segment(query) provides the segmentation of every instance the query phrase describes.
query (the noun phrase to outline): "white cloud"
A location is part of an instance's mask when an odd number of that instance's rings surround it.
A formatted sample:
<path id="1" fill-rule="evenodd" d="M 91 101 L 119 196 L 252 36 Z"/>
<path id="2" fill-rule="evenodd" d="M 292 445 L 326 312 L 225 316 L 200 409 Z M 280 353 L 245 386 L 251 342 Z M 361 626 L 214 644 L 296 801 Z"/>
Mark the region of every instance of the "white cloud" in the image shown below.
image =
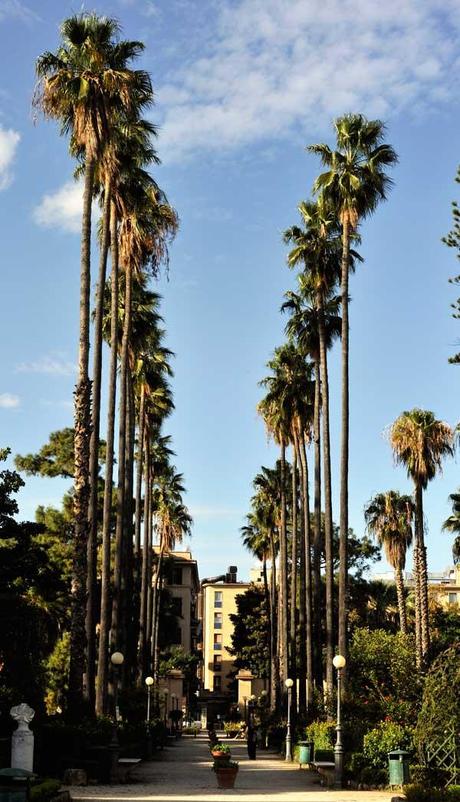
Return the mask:
<path id="1" fill-rule="evenodd" d="M 33 219 L 38 225 L 48 228 L 58 228 L 67 232 L 78 233 L 81 227 L 81 222 L 83 191 L 83 186 L 81 182 L 77 182 L 69 181 L 52 193 L 45 195 L 33 211 Z"/>
<path id="2" fill-rule="evenodd" d="M 459 60 L 457 43 L 460 26 L 460 7 L 457 0 L 388 0 L 379 3 L 366 0 L 251 0 L 224 0 L 219 6 L 215 30 L 205 32 L 200 55 L 190 59 L 158 93 L 165 108 L 163 150 L 170 161 L 189 155 L 198 150 L 228 151 L 236 147 L 299 135 L 310 141 L 334 115 L 350 111 L 387 117 L 404 110 L 427 108 L 455 97 Z"/>
<path id="3" fill-rule="evenodd" d="M 17 408 L 20 404 L 20 398 L 16 395 L 9 393 L 0 393 L 0 408 L 10 409 L 11 408 Z"/>
<path id="4" fill-rule="evenodd" d="M 38 14 L 18 0 L 0 0 L 0 22 L 8 18 L 15 18 L 27 23 L 35 22 L 41 20 Z"/>
<path id="5" fill-rule="evenodd" d="M 12 129 L 6 129 L 0 126 L 0 191 L 5 189 L 10 185 L 12 178 L 11 167 L 16 154 L 16 150 L 20 140 L 20 134 Z"/>
<path id="6" fill-rule="evenodd" d="M 237 516 L 241 517 L 241 512 L 235 509 L 210 505 L 195 505 L 191 504 L 189 508 L 193 518 L 231 518 Z"/>
<path id="7" fill-rule="evenodd" d="M 25 373 L 52 374 L 50 375 L 68 376 L 73 375 L 76 371 L 76 365 L 72 362 L 60 356 L 46 355 L 38 359 L 28 362 L 19 363 L 16 367 L 16 372 Z"/>

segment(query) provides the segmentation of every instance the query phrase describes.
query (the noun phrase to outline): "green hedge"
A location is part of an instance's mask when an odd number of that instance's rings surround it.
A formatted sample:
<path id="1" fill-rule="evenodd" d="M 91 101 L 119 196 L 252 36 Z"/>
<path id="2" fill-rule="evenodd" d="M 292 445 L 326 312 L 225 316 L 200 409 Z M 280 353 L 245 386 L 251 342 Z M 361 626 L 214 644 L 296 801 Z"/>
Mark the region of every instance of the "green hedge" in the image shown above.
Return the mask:
<path id="1" fill-rule="evenodd" d="M 47 802 L 57 795 L 61 786 L 60 781 L 53 779 L 47 779 L 32 786 L 30 790 L 30 802 Z"/>
<path id="2" fill-rule="evenodd" d="M 460 802 L 460 786 L 451 786 L 447 788 L 439 789 L 428 788 L 419 784 L 411 784 L 403 786 L 403 789 L 407 802 Z"/>

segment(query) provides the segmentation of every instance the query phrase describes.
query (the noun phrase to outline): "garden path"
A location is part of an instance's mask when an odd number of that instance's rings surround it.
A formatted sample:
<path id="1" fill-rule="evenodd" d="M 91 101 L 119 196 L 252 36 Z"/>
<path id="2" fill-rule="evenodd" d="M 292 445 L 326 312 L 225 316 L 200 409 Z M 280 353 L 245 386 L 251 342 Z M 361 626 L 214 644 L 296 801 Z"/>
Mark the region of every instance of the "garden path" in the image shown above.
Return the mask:
<path id="1" fill-rule="evenodd" d="M 133 773 L 133 783 L 124 785 L 76 787 L 70 789 L 73 802 L 217 802 L 226 799 L 240 799 L 246 802 L 390 802 L 392 794 L 388 792 L 364 792 L 327 790 L 319 785 L 316 775 L 293 764 L 287 763 L 272 753 L 259 750 L 255 761 L 248 761 L 245 742 L 229 740 L 232 750 L 232 758 L 239 762 L 239 771 L 234 790 L 217 789 L 215 776 L 212 772 L 207 739 L 203 736 L 195 738 L 182 738 L 157 755 L 154 760 L 142 763 Z"/>

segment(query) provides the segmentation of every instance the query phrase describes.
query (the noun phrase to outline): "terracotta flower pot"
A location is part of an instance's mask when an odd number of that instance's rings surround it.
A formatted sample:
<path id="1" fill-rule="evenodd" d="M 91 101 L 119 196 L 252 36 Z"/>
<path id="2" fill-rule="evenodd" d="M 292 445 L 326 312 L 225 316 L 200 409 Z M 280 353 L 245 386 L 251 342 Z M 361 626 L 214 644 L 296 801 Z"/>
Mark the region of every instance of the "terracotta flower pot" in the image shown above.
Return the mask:
<path id="1" fill-rule="evenodd" d="M 235 783 L 236 776 L 238 772 L 238 767 L 223 767 L 216 769 L 215 774 L 216 772 L 218 787 L 221 788 L 233 788 Z"/>

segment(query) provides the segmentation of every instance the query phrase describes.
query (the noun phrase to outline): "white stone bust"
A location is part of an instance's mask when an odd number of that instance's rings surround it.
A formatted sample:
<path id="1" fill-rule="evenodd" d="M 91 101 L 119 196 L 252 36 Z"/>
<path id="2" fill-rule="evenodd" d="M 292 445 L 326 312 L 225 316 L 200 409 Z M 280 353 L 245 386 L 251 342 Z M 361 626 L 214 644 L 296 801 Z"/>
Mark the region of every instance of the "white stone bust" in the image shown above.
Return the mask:
<path id="1" fill-rule="evenodd" d="M 25 702 L 20 704 L 12 707 L 10 711 L 11 717 L 17 722 L 18 726 L 18 730 L 29 730 L 29 725 L 35 715 L 35 711 L 29 706 Z"/>

